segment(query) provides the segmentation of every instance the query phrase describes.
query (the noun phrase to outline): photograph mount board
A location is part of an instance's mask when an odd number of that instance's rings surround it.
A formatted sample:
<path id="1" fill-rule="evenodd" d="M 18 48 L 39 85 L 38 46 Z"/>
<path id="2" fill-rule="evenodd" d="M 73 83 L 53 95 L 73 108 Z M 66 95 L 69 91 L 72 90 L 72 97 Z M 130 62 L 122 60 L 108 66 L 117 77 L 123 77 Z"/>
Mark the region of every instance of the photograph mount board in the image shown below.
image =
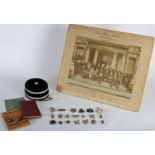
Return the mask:
<path id="1" fill-rule="evenodd" d="M 68 31 L 64 52 L 57 89 L 62 92 L 69 94 L 74 95 L 103 103 L 109 104 L 134 111 L 139 111 L 143 93 L 147 74 L 152 51 L 154 42 L 154 38 L 146 36 L 138 35 L 127 33 L 109 30 L 82 26 L 76 25 L 70 25 Z"/>

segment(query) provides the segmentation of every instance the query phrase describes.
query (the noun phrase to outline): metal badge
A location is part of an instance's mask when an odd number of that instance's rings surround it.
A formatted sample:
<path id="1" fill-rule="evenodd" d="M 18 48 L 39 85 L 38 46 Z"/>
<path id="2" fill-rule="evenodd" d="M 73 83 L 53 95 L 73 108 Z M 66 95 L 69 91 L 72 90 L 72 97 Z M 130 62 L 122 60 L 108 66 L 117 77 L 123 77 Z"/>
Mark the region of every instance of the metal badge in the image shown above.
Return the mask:
<path id="1" fill-rule="evenodd" d="M 89 120 L 88 122 L 88 119 L 86 119 L 82 121 L 84 125 L 85 124 L 88 124 Z"/>
<path id="2" fill-rule="evenodd" d="M 56 111 L 54 107 L 52 107 L 50 108 L 51 112 L 55 112 Z"/>
<path id="3" fill-rule="evenodd" d="M 93 109 L 89 108 L 87 110 L 88 113 L 93 113 L 95 111 Z"/>
<path id="4" fill-rule="evenodd" d="M 96 124 L 96 120 L 91 120 L 91 124 Z"/>
<path id="5" fill-rule="evenodd" d="M 82 118 L 85 118 L 85 115 L 81 115 Z"/>
<path id="6" fill-rule="evenodd" d="M 90 118 L 95 118 L 95 115 L 91 114 L 93 115 L 89 115 Z"/>
<path id="7" fill-rule="evenodd" d="M 56 121 L 55 120 L 51 120 L 50 123 L 51 125 L 55 125 L 56 123 Z"/>
<path id="8" fill-rule="evenodd" d="M 72 115 L 73 118 L 78 118 L 80 116 L 78 115 Z"/>
<path id="9" fill-rule="evenodd" d="M 59 119 L 63 118 L 63 114 L 59 114 L 58 117 L 59 118 L 61 118 Z"/>
<path id="10" fill-rule="evenodd" d="M 99 118 L 102 119 L 103 117 L 103 115 L 99 115 Z"/>
<path id="11" fill-rule="evenodd" d="M 104 120 L 101 120 L 101 124 L 104 124 Z"/>
<path id="12" fill-rule="evenodd" d="M 79 108 L 79 113 L 84 113 L 85 111 L 85 110 L 81 108 L 80 110 Z"/>
<path id="13" fill-rule="evenodd" d="M 80 124 L 80 120 L 75 120 L 74 123 L 76 125 Z"/>
<path id="14" fill-rule="evenodd" d="M 71 118 L 70 117 L 70 116 L 71 115 L 67 114 L 63 116 L 67 119 Z"/>
<path id="15" fill-rule="evenodd" d="M 63 123 L 63 121 L 59 121 L 58 124 L 62 125 Z"/>
<path id="16" fill-rule="evenodd" d="M 64 122 L 67 124 L 70 124 L 71 122 L 72 121 L 68 120 Z"/>
<path id="17" fill-rule="evenodd" d="M 99 114 L 103 113 L 103 109 L 99 107 L 96 107 L 95 112 Z"/>
<path id="18" fill-rule="evenodd" d="M 51 118 L 55 118 L 55 115 L 53 114 L 51 114 Z"/>
<path id="19" fill-rule="evenodd" d="M 77 109 L 73 108 L 69 110 L 73 113 L 77 112 Z"/>
<path id="20" fill-rule="evenodd" d="M 66 111 L 66 109 L 61 108 L 59 109 L 56 110 L 62 112 Z"/>

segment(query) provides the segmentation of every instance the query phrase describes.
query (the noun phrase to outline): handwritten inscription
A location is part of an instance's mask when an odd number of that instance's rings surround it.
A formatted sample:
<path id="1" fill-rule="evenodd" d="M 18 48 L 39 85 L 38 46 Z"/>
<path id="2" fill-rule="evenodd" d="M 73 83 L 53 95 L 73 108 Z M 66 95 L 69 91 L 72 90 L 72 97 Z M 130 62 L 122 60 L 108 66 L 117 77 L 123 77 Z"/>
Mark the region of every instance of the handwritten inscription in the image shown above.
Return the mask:
<path id="1" fill-rule="evenodd" d="M 97 32 L 95 33 L 99 36 L 97 37 L 103 40 L 116 42 L 117 40 L 117 42 L 122 41 L 124 40 L 124 36 L 123 35 L 115 34 L 117 33 L 107 32 Z"/>

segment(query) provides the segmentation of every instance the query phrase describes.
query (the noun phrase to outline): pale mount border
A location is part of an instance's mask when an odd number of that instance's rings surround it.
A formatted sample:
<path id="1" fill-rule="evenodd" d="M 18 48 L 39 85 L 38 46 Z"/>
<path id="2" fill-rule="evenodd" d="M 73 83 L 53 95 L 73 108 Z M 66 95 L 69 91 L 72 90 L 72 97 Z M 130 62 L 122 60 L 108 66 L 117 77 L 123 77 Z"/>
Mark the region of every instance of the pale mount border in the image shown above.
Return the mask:
<path id="1" fill-rule="evenodd" d="M 154 41 L 154 38 L 149 36 L 137 35 L 129 33 L 122 32 L 96 28 L 88 27 L 77 25 L 69 25 L 63 56 L 61 66 L 59 77 L 59 80 L 57 86 L 57 90 L 68 94 L 77 96 L 103 103 L 134 111 L 139 111 L 141 103 L 145 85 L 147 75 L 150 61 L 152 53 Z M 96 40 L 102 40 L 115 43 L 129 46 L 129 45 L 136 46 L 141 48 L 141 52 L 138 66 L 135 81 L 134 87 L 132 93 L 132 97 L 129 99 L 123 98 L 119 96 L 109 94 L 95 90 L 90 89 L 75 85 L 70 84 L 67 82 L 70 65 L 70 63 L 72 59 L 73 51 L 75 43 L 76 36 L 81 36 Z"/>

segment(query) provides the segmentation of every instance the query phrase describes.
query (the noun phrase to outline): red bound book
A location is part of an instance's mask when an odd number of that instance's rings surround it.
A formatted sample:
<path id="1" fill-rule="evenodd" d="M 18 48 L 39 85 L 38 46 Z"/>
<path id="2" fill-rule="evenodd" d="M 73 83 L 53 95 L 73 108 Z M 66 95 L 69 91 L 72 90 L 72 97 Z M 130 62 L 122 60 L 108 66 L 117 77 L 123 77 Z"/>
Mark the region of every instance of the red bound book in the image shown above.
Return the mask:
<path id="1" fill-rule="evenodd" d="M 20 101 L 20 108 L 22 112 L 24 117 L 27 118 L 36 118 L 41 117 L 41 114 L 39 109 L 35 101 Z"/>

